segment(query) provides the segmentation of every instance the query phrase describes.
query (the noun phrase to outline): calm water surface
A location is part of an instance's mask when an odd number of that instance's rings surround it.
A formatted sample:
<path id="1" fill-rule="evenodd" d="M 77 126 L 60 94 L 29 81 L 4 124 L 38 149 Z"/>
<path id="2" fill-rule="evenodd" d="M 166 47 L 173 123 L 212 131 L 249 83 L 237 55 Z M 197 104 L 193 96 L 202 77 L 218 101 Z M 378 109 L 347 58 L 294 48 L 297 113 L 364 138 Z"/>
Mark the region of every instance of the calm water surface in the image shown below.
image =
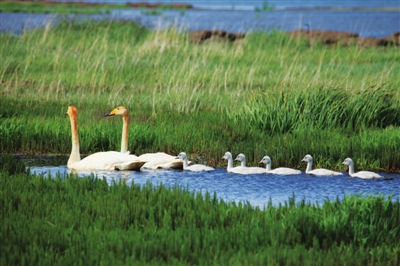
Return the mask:
<path id="1" fill-rule="evenodd" d="M 89 19 L 129 20 L 136 21 L 152 29 L 162 29 L 173 25 L 182 30 L 219 29 L 234 32 L 269 31 L 273 30 L 290 31 L 297 29 L 306 29 L 305 24 L 309 24 L 313 30 L 314 29 L 333 31 L 343 31 L 356 33 L 363 37 L 374 37 L 379 38 L 389 36 L 396 32 L 400 31 L 400 12 L 390 11 L 317 11 L 313 10 L 293 11 L 278 10 L 266 12 L 257 12 L 253 10 L 188 10 L 184 11 L 172 10 L 161 10 L 158 15 L 150 15 L 143 10 L 135 9 L 125 9 L 121 10 L 113 9 L 110 14 L 102 15 L 68 15 L 42 14 L 12 13 L 0 13 L 0 32 L 9 32 L 20 34 L 26 30 L 30 30 L 34 28 L 42 28 L 61 19 L 81 20 Z"/>
<path id="2" fill-rule="evenodd" d="M 85 176 L 93 174 L 100 178 L 105 177 L 110 185 L 116 182 L 123 180 L 130 186 L 134 184 L 142 186 L 149 182 L 156 186 L 161 184 L 172 187 L 179 185 L 192 191 L 202 192 L 204 194 L 207 190 L 211 195 L 215 191 L 218 197 L 229 202 L 248 202 L 253 206 L 258 206 L 262 209 L 271 200 L 274 205 L 284 204 L 294 193 L 296 202 L 304 199 L 308 202 L 321 204 L 326 200 L 342 199 L 346 195 L 360 194 L 366 196 L 383 194 L 388 196 L 393 194 L 395 199 L 400 199 L 400 174 L 394 174 L 380 173 L 384 176 L 393 178 L 393 180 L 364 180 L 356 178 L 349 178 L 346 173 L 340 177 L 312 177 L 303 173 L 299 175 L 287 176 L 260 174 L 262 175 L 240 175 L 231 173 L 227 173 L 226 169 L 218 168 L 213 172 L 193 172 L 178 170 L 165 170 L 134 172 L 130 171 L 81 171 L 77 172 L 78 176 Z M 71 173 L 65 165 L 39 165 L 33 161 L 29 162 L 31 173 L 50 175 L 54 177 L 59 173 L 62 177 Z M 43 164 L 45 161 L 39 163 Z"/>
<path id="3" fill-rule="evenodd" d="M 191 5 L 196 8 L 218 9 L 243 10 L 253 10 L 256 8 L 261 8 L 266 5 L 279 10 L 287 8 L 297 8 L 336 7 L 336 8 L 343 7 L 353 7 L 393 7 L 400 6 L 399 0 L 157 0 L 137 1 L 115 0 L 67 0 L 73 2 L 95 2 L 116 3 L 137 2 L 160 3 L 170 4 L 175 3 L 186 3 Z"/>

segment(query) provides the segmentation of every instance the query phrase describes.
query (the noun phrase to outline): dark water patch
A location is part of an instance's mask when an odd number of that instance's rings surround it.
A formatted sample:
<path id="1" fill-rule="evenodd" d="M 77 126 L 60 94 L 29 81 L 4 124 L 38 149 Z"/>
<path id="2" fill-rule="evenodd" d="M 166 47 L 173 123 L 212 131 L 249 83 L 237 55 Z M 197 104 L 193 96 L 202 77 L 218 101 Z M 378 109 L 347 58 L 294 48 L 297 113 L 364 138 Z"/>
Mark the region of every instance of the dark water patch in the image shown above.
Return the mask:
<path id="1" fill-rule="evenodd" d="M 46 166 L 49 167 L 54 166 L 58 167 L 61 165 L 66 165 L 67 161 L 68 161 L 69 155 L 51 154 L 37 155 L 15 154 L 14 153 L 14 158 L 18 159 L 23 161 L 27 167 L 35 166 L 38 167 Z"/>

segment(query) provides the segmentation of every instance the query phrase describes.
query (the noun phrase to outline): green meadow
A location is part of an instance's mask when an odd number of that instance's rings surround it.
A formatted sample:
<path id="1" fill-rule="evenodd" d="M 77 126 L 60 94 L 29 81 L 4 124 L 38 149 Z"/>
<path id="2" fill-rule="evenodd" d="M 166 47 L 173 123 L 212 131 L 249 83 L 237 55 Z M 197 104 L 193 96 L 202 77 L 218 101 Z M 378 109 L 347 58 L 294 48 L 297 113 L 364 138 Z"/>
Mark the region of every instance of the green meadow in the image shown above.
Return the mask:
<path id="1" fill-rule="evenodd" d="M 256 32 L 247 34 L 244 39 L 233 43 L 219 41 L 200 44 L 190 43 L 187 32 L 179 28 L 151 31 L 134 22 L 122 21 L 118 22 L 104 21 L 63 22 L 54 26 L 25 32 L 20 36 L 0 34 L 0 105 L 0 148 L 2 153 L 37 154 L 69 154 L 71 146 L 69 121 L 64 115 L 69 105 L 75 105 L 79 112 L 79 129 L 81 154 L 88 154 L 99 151 L 120 149 L 122 122 L 120 118 L 104 118 L 103 114 L 122 104 L 129 109 L 131 118 L 129 148 L 133 154 L 161 151 L 174 155 L 184 150 L 195 161 L 202 156 L 210 166 L 225 166 L 221 158 L 226 151 L 245 154 L 249 164 L 254 165 L 265 155 L 271 156 L 275 166 L 289 166 L 304 170 L 305 166 L 299 162 L 308 153 L 313 154 L 315 167 L 325 167 L 345 171 L 341 163 L 347 157 L 352 157 L 358 169 L 391 172 L 400 172 L 400 67 L 400 55 L 398 47 L 360 49 L 356 46 L 338 46 L 310 45 L 305 41 L 294 41 L 282 32 Z"/>
<path id="2" fill-rule="evenodd" d="M 25 170 L 23 163 L 9 155 L 2 155 L 0 159 L 0 211 L 1 215 L 0 232 L 0 265 L 7 265 L 398 265 L 400 261 L 400 201 L 389 197 L 374 197 L 346 196 L 342 200 L 324 201 L 321 205 L 295 201 L 294 196 L 278 206 L 270 204 L 263 209 L 255 208 L 246 203 L 223 202 L 215 193 L 191 192 L 188 188 L 155 186 L 150 183 L 143 186 L 134 185 L 128 186 L 122 182 L 110 186 L 105 179 L 89 176 L 82 178 L 72 175 L 65 177 L 58 176 L 34 175 Z"/>

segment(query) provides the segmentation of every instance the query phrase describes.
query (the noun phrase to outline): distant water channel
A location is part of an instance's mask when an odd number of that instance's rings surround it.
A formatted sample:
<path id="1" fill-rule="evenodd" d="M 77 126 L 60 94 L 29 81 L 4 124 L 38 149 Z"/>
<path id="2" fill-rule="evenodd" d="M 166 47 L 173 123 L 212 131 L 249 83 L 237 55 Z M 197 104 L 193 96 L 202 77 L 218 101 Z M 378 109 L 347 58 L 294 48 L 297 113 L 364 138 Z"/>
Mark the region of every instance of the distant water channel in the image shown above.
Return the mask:
<path id="1" fill-rule="evenodd" d="M 294 194 L 296 202 L 304 200 L 307 202 L 323 204 L 326 199 L 332 201 L 337 198 L 342 199 L 346 195 L 360 195 L 364 196 L 393 195 L 394 200 L 400 199 L 400 174 L 393 174 L 381 173 L 382 176 L 393 178 L 393 180 L 364 180 L 356 178 L 350 178 L 346 173 L 339 177 L 313 177 L 303 173 L 299 175 L 287 176 L 260 174 L 262 175 L 241 175 L 229 173 L 224 168 L 218 168 L 213 172 L 191 172 L 179 170 L 162 170 L 137 172 L 129 171 L 77 171 L 78 176 L 85 176 L 93 174 L 99 178 L 105 177 L 109 184 L 117 183 L 123 180 L 129 187 L 133 184 L 142 186 L 149 182 L 156 186 L 163 185 L 173 187 L 178 185 L 189 190 L 203 193 L 208 192 L 212 195 L 215 191 L 218 198 L 228 202 L 249 202 L 252 206 L 265 207 L 271 199 L 273 205 L 285 204 Z M 25 160 L 32 173 L 42 174 L 53 177 L 58 175 L 65 176 L 71 174 L 66 165 L 60 164 L 60 160 L 66 162 L 66 158 L 47 158 Z"/>
<path id="2" fill-rule="evenodd" d="M 297 29 L 306 29 L 306 23 L 313 29 L 332 31 L 343 31 L 356 33 L 363 37 L 374 37 L 379 38 L 389 36 L 396 32 L 400 31 L 400 11 L 367 11 L 363 10 L 349 11 L 307 10 L 291 10 L 255 11 L 254 9 L 234 10 L 219 9 L 215 10 L 161 10 L 155 15 L 140 9 L 113 9 L 110 14 L 96 15 L 66 15 L 15 13 L 0 13 L 0 32 L 11 32 L 19 35 L 24 31 L 39 27 L 43 28 L 49 23 L 54 23 L 61 19 L 79 20 L 90 19 L 129 20 L 136 21 L 152 29 L 159 29 L 174 26 L 181 30 L 189 30 L 216 29 L 234 32 L 271 31 L 271 30 L 290 31 Z"/>

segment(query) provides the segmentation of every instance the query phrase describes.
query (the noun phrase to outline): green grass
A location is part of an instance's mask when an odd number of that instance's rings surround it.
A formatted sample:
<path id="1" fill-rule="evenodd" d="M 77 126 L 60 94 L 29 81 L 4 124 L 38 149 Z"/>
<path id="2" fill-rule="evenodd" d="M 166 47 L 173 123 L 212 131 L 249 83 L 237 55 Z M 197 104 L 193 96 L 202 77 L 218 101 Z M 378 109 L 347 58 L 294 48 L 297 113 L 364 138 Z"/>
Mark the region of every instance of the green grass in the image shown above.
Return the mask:
<path id="1" fill-rule="evenodd" d="M 215 194 L 192 192 L 189 188 L 156 186 L 149 183 L 143 186 L 133 185 L 129 187 L 122 182 L 109 186 L 106 180 L 92 176 L 81 178 L 73 175 L 65 177 L 49 177 L 45 175 L 34 175 L 22 169 L 23 163 L 3 154 L 0 166 L 0 211 L 1 215 L 0 232 L 0 261 L 1 265 L 30 264 L 40 265 L 55 264 L 95 264 L 124 265 L 128 264 L 221 265 L 317 265 L 359 264 L 394 265 L 399 264 L 400 242 L 398 237 L 400 225 L 400 201 L 381 196 L 375 197 L 345 196 L 342 200 L 326 201 L 321 205 L 314 205 L 303 201 L 296 203 L 294 195 L 283 204 L 276 206 L 269 204 L 262 210 L 245 203 L 224 202 Z"/>
<path id="2" fill-rule="evenodd" d="M 3 1 L 0 5 L 0 12 L 28 13 L 35 13 L 70 14 L 106 14 L 110 13 L 111 9 L 125 9 L 130 7 L 128 5 L 122 4 L 115 5 L 109 4 L 94 5 L 88 4 L 84 5 L 71 3 L 52 3 L 52 4 L 40 2 L 9 2 Z"/>
<path id="3" fill-rule="evenodd" d="M 71 2 L 67 3 L 57 2 L 52 2 L 48 3 L 44 2 L 22 1 L 23 2 L 15 1 L 2 1 L 0 5 L 0 12 L 27 13 L 41 13 L 64 14 L 109 14 L 112 9 L 132 9 L 132 7 L 127 4 L 113 4 L 81 2 L 75 3 Z M 173 9 L 171 5 L 166 4 L 151 8 L 146 8 L 146 5 L 139 7 L 142 13 L 146 15 L 160 15 L 163 13 L 159 10 L 166 10 L 177 9 L 183 12 L 186 10 L 186 6 L 180 7 L 174 7 Z"/>
<path id="4" fill-rule="evenodd" d="M 79 114 L 81 153 L 89 153 L 104 150 L 120 150 L 122 123 L 119 118 L 103 118 L 103 114 L 120 105 L 126 106 L 130 111 L 132 122 L 130 128 L 129 150 L 136 154 L 159 151 L 175 154 L 185 151 L 194 158 L 199 155 L 204 156 L 211 166 L 223 166 L 222 155 L 229 150 L 234 154 L 245 153 L 249 164 L 254 165 L 265 155 L 271 155 L 275 166 L 289 166 L 301 169 L 306 167 L 298 162 L 308 153 L 312 154 L 320 166 L 344 170 L 340 163 L 347 157 L 353 157 L 359 169 L 393 172 L 400 172 L 400 75 L 398 47 L 361 49 L 356 46 L 337 46 L 309 45 L 303 41 L 292 41 L 286 34 L 278 32 L 267 33 L 257 32 L 248 34 L 244 40 L 234 43 L 216 42 L 197 45 L 190 43 L 187 32 L 174 28 L 165 30 L 151 31 L 133 22 L 88 21 L 84 22 L 62 22 L 55 26 L 23 33 L 20 37 L 4 34 L 0 35 L 0 105 L 0 146 L 3 153 L 55 153 L 68 154 L 70 150 L 69 120 L 63 116 L 69 104 L 77 106 Z"/>

